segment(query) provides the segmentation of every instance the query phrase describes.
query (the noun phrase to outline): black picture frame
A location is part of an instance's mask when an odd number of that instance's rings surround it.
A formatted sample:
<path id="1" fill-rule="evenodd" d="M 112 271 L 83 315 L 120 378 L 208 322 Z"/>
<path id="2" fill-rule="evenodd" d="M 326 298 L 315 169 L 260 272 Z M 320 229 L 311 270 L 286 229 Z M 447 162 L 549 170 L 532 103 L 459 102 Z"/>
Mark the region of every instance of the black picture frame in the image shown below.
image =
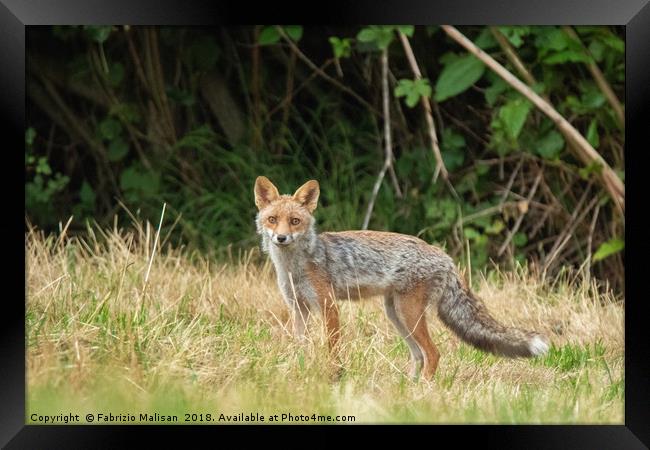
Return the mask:
<path id="1" fill-rule="evenodd" d="M 2 179 L 6 214 L 0 223 L 8 267 L 5 271 L 5 284 L 14 287 L 16 291 L 4 289 L 0 365 L 0 445 L 6 448 L 75 448 L 122 447 L 143 438 L 155 437 L 169 443 L 174 431 L 223 436 L 227 429 L 234 439 L 250 440 L 252 428 L 260 438 L 291 430 L 292 440 L 313 439 L 313 432 L 333 429 L 320 426 L 304 427 L 252 427 L 68 426 L 47 426 L 25 425 L 25 305 L 19 298 L 25 287 L 20 275 L 25 263 L 25 249 L 19 235 L 24 235 L 24 218 L 19 211 L 21 199 L 12 193 L 25 185 L 19 169 L 23 163 L 17 149 L 24 146 L 25 116 L 25 26 L 75 24 L 188 25 L 219 25 L 229 23 L 317 23 L 500 24 L 553 24 L 626 25 L 626 114 L 625 167 L 627 190 L 626 243 L 625 380 L 625 424 L 601 426 L 580 425 L 500 426 L 409 426 L 409 440 L 422 439 L 425 445 L 439 446 L 441 442 L 466 443 L 469 438 L 484 448 L 563 448 L 578 449 L 648 448 L 650 441 L 650 356 L 644 310 L 647 297 L 644 292 L 643 265 L 650 253 L 650 241 L 645 234 L 650 228 L 644 215 L 647 199 L 644 194 L 643 172 L 648 166 L 648 110 L 650 106 L 650 70 L 644 66 L 650 61 L 650 0 L 554 0 L 542 2 L 514 1 L 447 0 L 434 2 L 423 0 L 361 0 L 352 2 L 328 1 L 316 6 L 305 2 L 299 6 L 290 3 L 266 2 L 253 7 L 230 1 L 116 0 L 109 2 L 98 0 L 0 0 L 1 114 L 7 130 L 3 136 L 5 169 Z M 403 427 L 377 427 L 359 426 L 345 429 L 365 430 L 381 440 Z"/>

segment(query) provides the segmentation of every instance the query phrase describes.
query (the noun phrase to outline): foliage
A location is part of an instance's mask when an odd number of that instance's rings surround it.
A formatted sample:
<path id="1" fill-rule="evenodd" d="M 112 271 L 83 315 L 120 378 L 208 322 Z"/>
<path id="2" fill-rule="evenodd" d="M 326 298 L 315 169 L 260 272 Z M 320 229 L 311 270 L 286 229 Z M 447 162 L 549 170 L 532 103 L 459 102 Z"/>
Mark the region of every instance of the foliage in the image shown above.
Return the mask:
<path id="1" fill-rule="evenodd" d="M 98 26 L 59 26 L 28 29 L 28 103 L 25 154 L 27 218 L 40 227 L 52 231 L 74 214 L 69 232 L 85 233 L 84 220 L 110 224 L 115 213 L 157 221 L 163 201 L 168 203 L 169 218 L 162 226 L 176 241 L 223 256 L 231 247 L 247 248 L 257 244 L 251 190 L 255 177 L 264 173 L 288 193 L 310 177 L 321 181 L 321 204 L 316 214 L 321 230 L 359 229 L 384 158 L 380 50 L 389 54 L 394 165 L 378 193 L 369 227 L 412 234 L 445 247 L 452 256 L 475 270 L 494 262 L 511 266 L 516 260 L 556 272 L 566 265 L 580 267 L 592 253 L 592 273 L 622 289 L 624 276 L 623 219 L 601 189 L 599 163 L 584 164 L 573 156 L 570 144 L 552 122 L 514 89 L 448 37 L 440 27 L 403 26 L 321 27 L 273 25 L 217 28 Z M 551 101 L 624 179 L 623 125 L 586 65 L 595 62 L 618 99 L 623 99 L 625 77 L 623 32 L 621 27 L 575 26 L 578 42 L 561 26 L 460 27 L 459 30 L 520 78 L 519 74 L 494 35 L 501 32 L 534 80 L 531 88 Z M 424 96 L 431 102 L 443 161 L 450 174 L 449 184 L 431 180 L 436 166 L 422 109 L 416 107 Z M 415 80 L 397 35 L 402 32 L 410 41 L 423 77 Z M 326 75 L 315 71 L 294 53 L 279 31 Z M 540 170 L 544 174 L 530 202 L 526 199 Z"/>
<path id="2" fill-rule="evenodd" d="M 435 100 L 440 102 L 457 95 L 465 91 L 481 78 L 485 70 L 485 67 L 482 62 L 472 55 L 459 56 L 452 53 L 448 53 L 443 56 L 442 61 L 444 65 L 436 84 L 435 89 Z"/>
<path id="3" fill-rule="evenodd" d="M 394 91 L 396 97 L 405 97 L 405 102 L 411 109 L 419 102 L 421 97 L 430 97 L 432 92 L 428 79 L 417 79 L 415 80 L 401 79 Z"/>

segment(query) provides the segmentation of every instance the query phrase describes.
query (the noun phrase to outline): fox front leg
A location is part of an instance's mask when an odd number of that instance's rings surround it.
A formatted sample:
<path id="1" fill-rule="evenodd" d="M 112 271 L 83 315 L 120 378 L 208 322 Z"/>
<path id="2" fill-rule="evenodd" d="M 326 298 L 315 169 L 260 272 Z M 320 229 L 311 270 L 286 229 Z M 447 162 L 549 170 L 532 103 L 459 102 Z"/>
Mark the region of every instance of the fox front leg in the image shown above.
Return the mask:
<path id="1" fill-rule="evenodd" d="M 306 339 L 306 335 L 307 323 L 310 313 L 309 309 L 307 305 L 304 301 L 294 300 L 293 304 L 291 308 L 292 331 L 294 338 L 303 343 Z"/>

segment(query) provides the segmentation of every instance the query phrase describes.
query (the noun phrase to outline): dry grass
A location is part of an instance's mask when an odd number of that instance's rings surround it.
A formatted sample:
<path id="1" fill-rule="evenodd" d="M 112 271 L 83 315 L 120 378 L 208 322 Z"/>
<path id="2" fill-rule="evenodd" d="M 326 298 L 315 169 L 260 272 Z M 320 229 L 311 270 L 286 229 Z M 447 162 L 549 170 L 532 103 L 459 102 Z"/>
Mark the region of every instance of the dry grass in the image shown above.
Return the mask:
<path id="1" fill-rule="evenodd" d="M 552 288 L 523 271 L 492 274 L 474 281 L 474 287 L 496 317 L 505 323 L 546 332 L 554 342 L 550 353 L 543 358 L 510 360 L 489 355 L 462 344 L 430 313 L 429 328 L 442 356 L 434 382 L 412 382 L 406 375 L 408 348 L 385 318 L 379 298 L 357 303 L 341 303 L 343 377 L 338 383 L 329 380 L 330 369 L 320 317 L 312 321 L 310 339 L 301 345 L 290 337 L 287 312 L 275 284 L 273 268 L 254 250 L 226 264 L 217 264 L 185 250 L 165 248 L 155 254 L 146 290 L 143 284 L 156 231 L 149 226 L 128 231 L 90 229 L 88 239 L 45 236 L 34 231 L 26 233 L 27 275 L 27 354 L 28 414 L 44 414 L 87 413 L 138 414 L 143 413 L 176 414 L 182 424 L 186 413 L 209 413 L 213 421 L 224 415 L 259 413 L 267 418 L 274 414 L 355 415 L 355 423 L 623 423 L 623 306 L 609 295 L 598 294 L 593 286 L 558 279 Z"/>

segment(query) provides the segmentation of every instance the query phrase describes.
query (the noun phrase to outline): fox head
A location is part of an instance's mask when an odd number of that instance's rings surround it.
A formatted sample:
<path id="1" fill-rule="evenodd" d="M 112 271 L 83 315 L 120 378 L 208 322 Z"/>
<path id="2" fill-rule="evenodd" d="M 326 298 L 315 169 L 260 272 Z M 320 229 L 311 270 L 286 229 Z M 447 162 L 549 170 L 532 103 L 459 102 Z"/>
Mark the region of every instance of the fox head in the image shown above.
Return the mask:
<path id="1" fill-rule="evenodd" d="M 257 217 L 257 230 L 264 238 L 279 247 L 286 247 L 298 242 L 306 236 L 310 236 L 313 229 L 314 220 L 312 213 L 316 209 L 320 191 L 319 184 L 316 180 L 311 180 L 302 185 L 293 195 L 280 195 L 278 190 L 269 179 L 260 175 L 256 180 L 254 189 L 255 203 L 259 211 Z"/>

